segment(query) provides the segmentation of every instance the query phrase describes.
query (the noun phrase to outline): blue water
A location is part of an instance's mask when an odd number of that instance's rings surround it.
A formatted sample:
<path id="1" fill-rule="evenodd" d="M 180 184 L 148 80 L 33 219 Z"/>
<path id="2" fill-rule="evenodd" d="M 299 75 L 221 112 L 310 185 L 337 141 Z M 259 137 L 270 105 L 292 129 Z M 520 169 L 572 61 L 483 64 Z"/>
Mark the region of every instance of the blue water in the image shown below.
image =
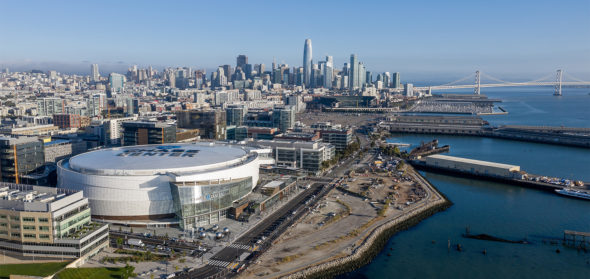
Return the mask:
<path id="1" fill-rule="evenodd" d="M 418 225 L 393 237 L 373 262 L 357 271 L 341 276 L 345 278 L 367 277 L 372 278 L 590 278 L 590 253 L 557 245 L 551 245 L 547 240 L 563 238 L 563 230 L 590 231 L 590 202 L 562 197 L 552 193 L 497 183 L 460 178 L 424 172 L 425 177 L 430 181 L 454 203 L 452 207 L 425 220 Z M 422 135 L 395 135 L 390 141 L 417 144 L 437 138 L 440 144 L 448 144 L 452 147 L 449 155 L 520 165 L 522 169 L 530 173 L 572 178 L 590 181 L 590 149 L 559 146 L 487 138 Z M 516 88 L 486 89 L 481 93 L 505 101 L 499 105 L 509 111 L 508 115 L 484 117 L 494 125 L 510 124 L 590 127 L 590 89 L 563 89 L 563 97 L 552 96 L 552 87 L 537 88 Z M 473 234 L 483 233 L 514 240 L 527 239 L 531 244 L 511 244 L 461 238 L 467 226 Z M 460 243 L 464 248 L 463 253 L 447 247 L 449 239 L 452 246 Z M 487 255 L 481 253 L 485 248 Z"/>

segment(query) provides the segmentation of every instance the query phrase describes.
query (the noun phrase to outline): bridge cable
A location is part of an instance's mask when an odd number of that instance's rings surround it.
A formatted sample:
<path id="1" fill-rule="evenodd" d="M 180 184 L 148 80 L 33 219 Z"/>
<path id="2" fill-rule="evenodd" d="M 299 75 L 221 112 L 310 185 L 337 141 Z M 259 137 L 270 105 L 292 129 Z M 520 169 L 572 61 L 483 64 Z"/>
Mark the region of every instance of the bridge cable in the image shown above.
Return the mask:
<path id="1" fill-rule="evenodd" d="M 569 79 L 580 82 L 584 82 L 585 83 L 589 81 L 585 81 L 575 77 L 571 75 L 566 72 L 564 72 L 564 76 L 568 78 Z"/>
<path id="2" fill-rule="evenodd" d="M 474 74 L 470 74 L 470 75 L 455 81 L 451 82 L 441 85 L 438 86 L 449 86 L 454 84 L 457 83 L 470 79 L 472 79 L 474 76 Z"/>
<path id="3" fill-rule="evenodd" d="M 503 83 L 512 83 L 514 82 L 510 82 L 499 79 L 492 76 L 488 74 L 482 72 L 481 75 L 489 79 Z"/>

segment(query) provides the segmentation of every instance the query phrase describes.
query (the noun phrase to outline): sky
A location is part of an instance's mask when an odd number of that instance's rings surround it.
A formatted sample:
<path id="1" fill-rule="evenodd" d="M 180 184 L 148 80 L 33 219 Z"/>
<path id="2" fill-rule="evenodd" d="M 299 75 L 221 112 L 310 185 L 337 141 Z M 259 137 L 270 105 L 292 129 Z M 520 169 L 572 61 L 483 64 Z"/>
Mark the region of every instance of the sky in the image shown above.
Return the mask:
<path id="1" fill-rule="evenodd" d="M 590 0 L 546 0 L 384 1 L 328 1 L 231 1 L 39 1 L 1 0 L 0 5 L 0 67 L 16 70 L 53 69 L 66 73 L 89 73 L 91 63 L 98 63 L 102 73 L 110 71 L 124 71 L 131 65 L 162 67 L 169 66 L 186 66 L 209 69 L 225 64 L 235 65 L 237 54 L 247 54 L 250 64 L 263 63 L 269 68 L 273 60 L 293 66 L 301 66 L 305 38 L 312 39 L 314 63 L 332 55 L 336 66 L 341 68 L 353 52 L 373 72 L 401 72 L 403 77 L 420 80 L 429 79 L 452 81 L 479 70 L 492 76 L 520 81 L 544 76 L 559 69 L 584 80 L 590 80 Z"/>

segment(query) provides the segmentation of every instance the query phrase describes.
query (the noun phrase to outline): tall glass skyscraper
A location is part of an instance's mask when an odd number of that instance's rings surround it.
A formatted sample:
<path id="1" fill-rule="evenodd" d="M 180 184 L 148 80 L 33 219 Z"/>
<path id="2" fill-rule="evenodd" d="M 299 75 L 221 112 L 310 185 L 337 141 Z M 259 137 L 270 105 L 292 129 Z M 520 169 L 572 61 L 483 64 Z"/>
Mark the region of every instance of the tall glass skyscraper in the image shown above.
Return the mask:
<path id="1" fill-rule="evenodd" d="M 304 83 L 308 88 L 311 84 L 312 61 L 312 47 L 310 38 L 305 40 L 304 51 L 303 59 L 304 77 Z"/>
<path id="2" fill-rule="evenodd" d="M 99 70 L 98 68 L 98 64 L 92 64 L 91 67 L 91 81 L 96 82 L 98 82 L 100 78 Z"/>
<path id="3" fill-rule="evenodd" d="M 358 89 L 360 87 L 359 72 L 359 63 L 356 55 L 355 54 L 351 54 L 350 61 L 349 83 L 349 89 L 352 90 Z"/>

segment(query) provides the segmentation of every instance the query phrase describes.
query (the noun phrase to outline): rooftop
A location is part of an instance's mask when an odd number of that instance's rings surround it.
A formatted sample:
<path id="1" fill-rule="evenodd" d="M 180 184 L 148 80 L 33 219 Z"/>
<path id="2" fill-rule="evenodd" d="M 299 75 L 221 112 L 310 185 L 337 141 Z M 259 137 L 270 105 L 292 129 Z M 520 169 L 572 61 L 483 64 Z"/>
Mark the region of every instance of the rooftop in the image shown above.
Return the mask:
<path id="1" fill-rule="evenodd" d="M 232 165 L 244 161 L 249 153 L 245 147 L 213 143 L 203 143 L 182 143 L 120 147 L 107 149 L 103 149 L 82 154 L 72 157 L 69 161 L 69 168 L 79 172 L 112 175 L 151 175 L 159 173 L 170 172 L 198 171 Z"/>
<path id="2" fill-rule="evenodd" d="M 0 182 L 0 209 L 9 209 L 31 211 L 46 211 L 48 207 L 46 205 L 63 199 L 79 192 L 78 191 L 58 188 L 31 185 Z"/>
<path id="3" fill-rule="evenodd" d="M 514 165 L 505 164 L 493 162 L 477 160 L 465 158 L 449 156 L 445 155 L 436 154 L 434 155 L 430 155 L 425 158 L 429 158 L 442 160 L 451 161 L 452 161 L 470 164 L 486 166 L 510 170 L 511 169 L 516 168 L 520 169 L 520 166 Z"/>

